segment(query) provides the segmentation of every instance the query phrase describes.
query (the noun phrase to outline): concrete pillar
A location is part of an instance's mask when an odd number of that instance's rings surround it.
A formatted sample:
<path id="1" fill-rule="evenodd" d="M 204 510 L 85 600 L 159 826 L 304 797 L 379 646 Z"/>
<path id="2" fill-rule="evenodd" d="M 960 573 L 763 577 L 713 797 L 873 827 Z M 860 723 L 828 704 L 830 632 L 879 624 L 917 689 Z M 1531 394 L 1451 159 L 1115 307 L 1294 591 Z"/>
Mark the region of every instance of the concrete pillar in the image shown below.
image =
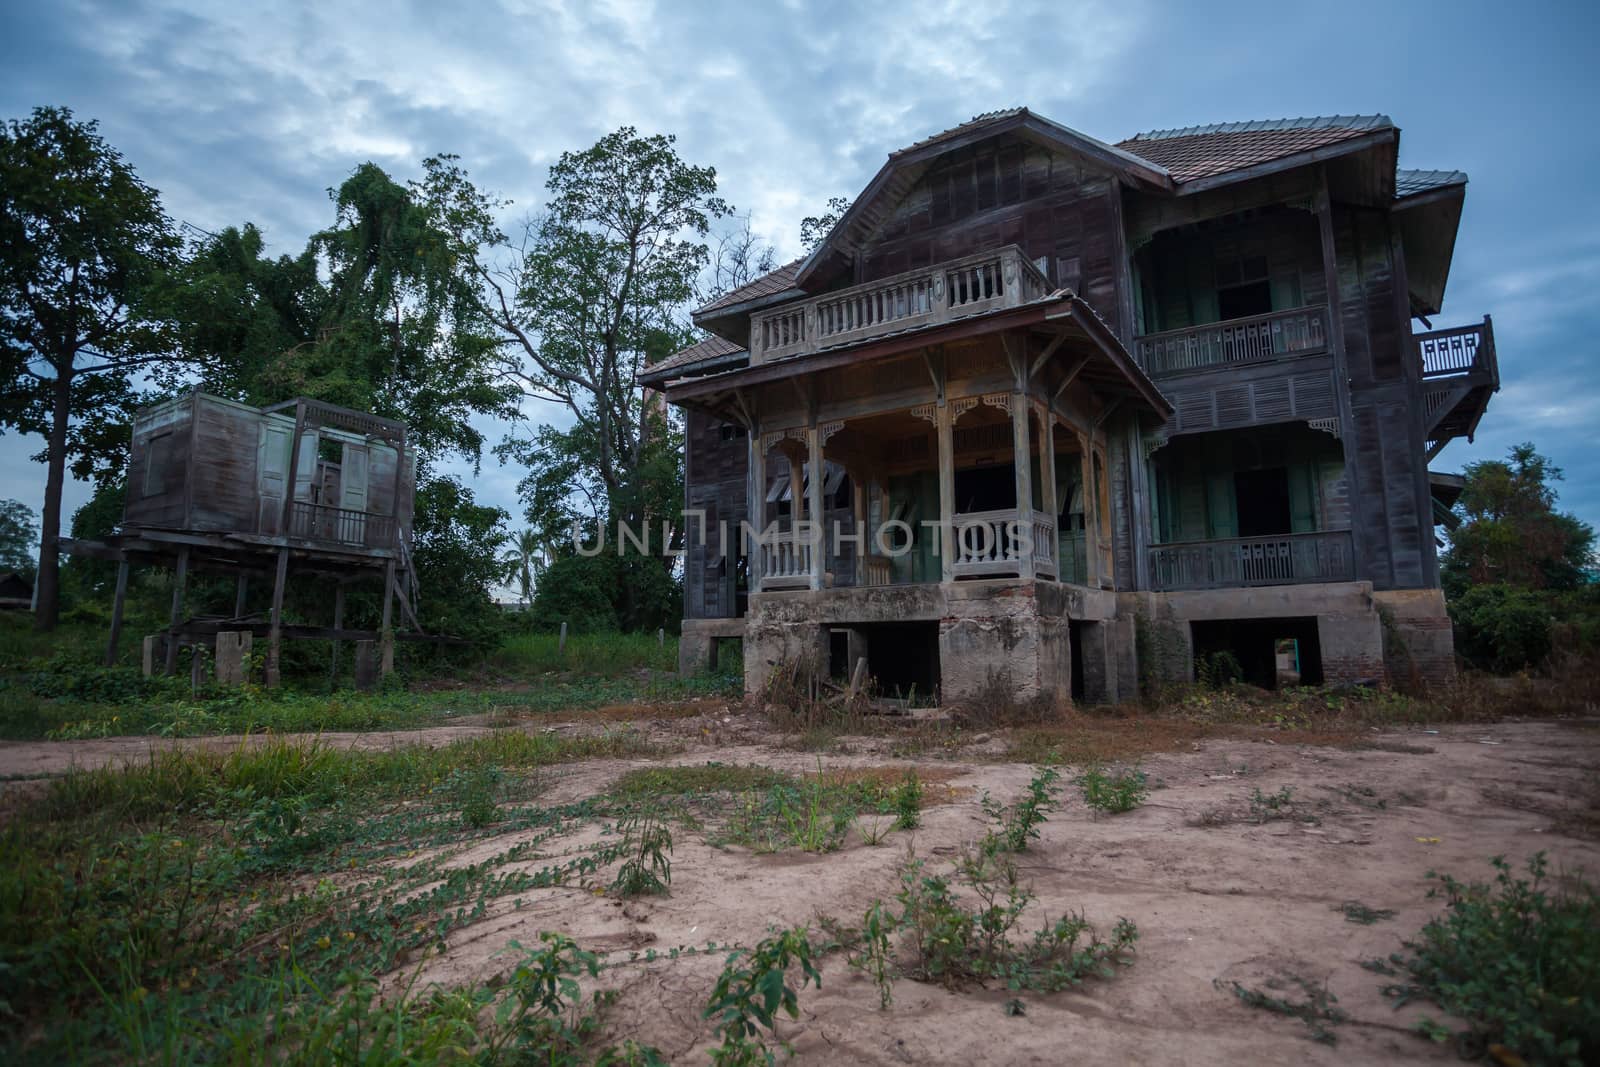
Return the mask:
<path id="1" fill-rule="evenodd" d="M 224 631 L 218 633 L 216 639 L 215 664 L 216 680 L 219 687 L 236 687 L 244 685 L 248 680 L 248 661 L 253 648 L 253 634 L 249 631 Z"/>
<path id="2" fill-rule="evenodd" d="M 161 650 L 161 635 L 147 635 L 142 642 L 142 672 L 144 677 L 153 677 L 156 671 L 156 662 Z"/>

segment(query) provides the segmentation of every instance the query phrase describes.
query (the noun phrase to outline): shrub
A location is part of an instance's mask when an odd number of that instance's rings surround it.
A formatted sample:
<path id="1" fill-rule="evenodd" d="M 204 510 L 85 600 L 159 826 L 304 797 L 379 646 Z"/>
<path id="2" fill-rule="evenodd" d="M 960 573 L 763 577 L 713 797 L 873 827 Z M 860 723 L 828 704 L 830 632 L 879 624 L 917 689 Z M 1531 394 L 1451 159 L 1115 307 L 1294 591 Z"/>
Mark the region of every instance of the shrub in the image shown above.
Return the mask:
<path id="1" fill-rule="evenodd" d="M 1497 873 L 1493 885 L 1461 883 L 1448 875 L 1428 874 L 1440 884 L 1428 896 L 1443 896 L 1447 911 L 1429 922 L 1407 947 L 1412 955 L 1398 959 L 1410 973 L 1410 984 L 1387 986 L 1384 991 L 1401 1002 L 1416 996 L 1427 997 L 1448 1013 L 1470 1021 L 1469 1038 L 1484 1046 L 1500 1046 L 1511 1055 L 1495 1054 L 1498 1061 L 1577 1065 L 1600 1060 L 1600 894 L 1582 881 L 1563 889 L 1546 888 L 1547 861 L 1542 851 L 1528 860 L 1529 879 L 1516 878 L 1503 856 L 1492 859 Z"/>
<path id="2" fill-rule="evenodd" d="M 810 984 L 821 987 L 820 975 L 813 962 L 814 952 L 804 927 L 795 927 L 761 941 L 753 949 L 736 951 L 729 955 L 706 1007 L 703 1017 L 718 1019 L 717 1030 L 724 1042 L 713 1051 L 713 1063 L 730 1067 L 760 1063 L 773 1064 L 776 1060 L 761 1034 L 765 1029 L 776 1041 L 778 1012 L 798 1019 L 798 992 Z M 788 971 L 798 967 L 801 975 L 798 989 L 789 984 Z M 780 1043 L 780 1047 L 789 1051 L 788 1043 Z"/>
<path id="3" fill-rule="evenodd" d="M 1137 769 L 1113 774 L 1108 774 L 1096 767 L 1091 769 L 1077 779 L 1085 803 L 1093 811 L 1112 814 L 1126 812 L 1142 804 L 1148 793 L 1146 775 Z"/>
<path id="4" fill-rule="evenodd" d="M 1024 796 L 1010 806 L 1003 806 L 984 795 L 982 805 L 985 812 L 998 825 L 989 831 L 984 840 L 983 849 L 986 853 L 1026 851 L 1029 841 L 1039 838 L 1038 826 L 1047 820 L 1047 813 L 1054 808 L 1054 798 L 1059 791 L 1059 772 L 1052 767 L 1035 768 L 1035 773 Z"/>
<path id="5" fill-rule="evenodd" d="M 1554 597 L 1547 593 L 1501 585 L 1486 585 L 1471 588 L 1447 605 L 1455 632 L 1456 651 L 1473 667 L 1497 673 L 1506 674 L 1542 664 L 1551 653 Z"/>

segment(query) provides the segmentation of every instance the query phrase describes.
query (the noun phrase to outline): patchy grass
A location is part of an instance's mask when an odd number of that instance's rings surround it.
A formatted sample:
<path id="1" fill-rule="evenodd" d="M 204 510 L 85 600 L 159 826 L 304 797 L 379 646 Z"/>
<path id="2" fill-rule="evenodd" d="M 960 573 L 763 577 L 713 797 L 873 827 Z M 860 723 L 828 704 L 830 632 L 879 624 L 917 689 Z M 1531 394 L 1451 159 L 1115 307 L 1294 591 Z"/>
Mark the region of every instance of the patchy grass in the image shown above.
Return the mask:
<path id="1" fill-rule="evenodd" d="M 671 798 L 717 793 L 758 791 L 780 786 L 791 787 L 796 783 L 792 776 L 763 766 L 728 764 L 717 762 L 703 764 L 644 768 L 627 772 L 612 786 L 611 795 L 626 801 Z"/>
<path id="2" fill-rule="evenodd" d="M 1267 1011 L 1299 1019 L 1305 1023 L 1313 1040 L 1331 1046 L 1337 1044 L 1337 1035 L 1331 1027 L 1348 1020 L 1349 1016 L 1338 1006 L 1338 999 L 1327 987 L 1299 975 L 1283 975 L 1268 979 L 1265 989 L 1249 988 L 1237 982 L 1224 984 L 1220 978 L 1215 983 L 1219 989 L 1229 989 L 1244 1004 Z M 1290 987 L 1298 988 L 1304 999 L 1295 999 L 1290 995 L 1280 995 L 1290 992 Z"/>
<path id="3" fill-rule="evenodd" d="M 613 677 L 628 672 L 647 671 L 676 672 L 678 659 L 678 639 L 669 633 L 659 644 L 656 633 L 600 633 L 569 636 L 563 651 L 558 633 L 525 633 L 508 635 L 487 658 L 488 665 L 493 669 L 518 677 L 564 672 L 601 677 Z"/>
<path id="4" fill-rule="evenodd" d="M 1379 922 L 1393 919 L 1397 913 L 1392 910 L 1372 908 L 1358 901 L 1347 901 L 1331 906 L 1332 910 L 1341 912 L 1347 922 L 1363 925 L 1373 925 Z"/>

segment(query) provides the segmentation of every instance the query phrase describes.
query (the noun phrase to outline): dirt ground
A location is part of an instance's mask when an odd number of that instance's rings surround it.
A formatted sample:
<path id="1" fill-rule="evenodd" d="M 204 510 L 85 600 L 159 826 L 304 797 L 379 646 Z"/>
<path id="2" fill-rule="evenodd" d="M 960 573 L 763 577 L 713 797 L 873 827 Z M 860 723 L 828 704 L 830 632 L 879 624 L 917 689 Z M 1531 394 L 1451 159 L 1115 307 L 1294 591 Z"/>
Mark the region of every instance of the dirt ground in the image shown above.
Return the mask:
<path id="1" fill-rule="evenodd" d="M 1386 979 L 1359 967 L 1359 960 L 1388 955 L 1440 908 L 1426 898 L 1428 870 L 1488 881 L 1491 856 L 1502 854 L 1520 867 L 1533 852 L 1547 850 L 1553 871 L 1600 878 L 1600 721 L 1416 729 L 1371 736 L 1358 748 L 1205 737 L 1141 760 L 1154 788 L 1144 806 L 1126 814 L 1095 817 L 1069 787 L 1020 865 L 1039 897 L 1030 929 L 1049 914 L 1080 908 L 1105 933 L 1120 915 L 1139 925 L 1138 956 L 1114 978 L 1057 995 L 1022 994 L 1026 1014 L 1005 1015 L 1006 990 L 950 991 L 904 979 L 895 982 L 893 1006 L 880 1012 L 875 988 L 834 953 L 822 965 L 823 989 L 802 992 L 800 1021 L 781 1027 L 803 1063 L 1245 1063 L 1456 1062 L 1455 1053 L 1407 1032 L 1425 1008 L 1392 1009 L 1378 991 Z M 536 943 L 541 930 L 560 930 L 614 963 L 602 979 L 623 994 L 608 1016 L 610 1037 L 657 1045 L 673 1062 L 704 1062 L 712 1038 L 699 1014 L 723 961 L 723 952 L 628 963 L 630 951 L 757 941 L 773 926 L 836 919 L 854 926 L 874 898 L 892 898 L 908 848 L 937 870 L 986 830 L 980 795 L 1011 800 L 1024 790 L 1033 770 L 989 756 L 932 761 L 942 791 L 915 833 L 893 833 L 877 848 L 854 839 L 839 852 L 760 854 L 708 845 L 696 831 L 676 830 L 670 896 L 625 902 L 575 887 L 541 890 L 516 906 L 504 900 L 481 920 L 450 935 L 446 953 L 424 964 L 420 983 L 484 980 L 508 967 L 507 942 Z M 725 717 L 703 716 L 652 724 L 686 746 L 669 763 L 754 763 L 796 771 L 817 769 L 819 756 L 787 749 Z M 1351 1019 L 1334 1027 L 1337 1047 L 1313 1043 L 1303 1022 L 1243 1005 L 1227 987 L 1233 980 L 1257 989 L 1296 976 L 1326 987 Z M 0 775 L 44 775 L 65 767 L 142 756 L 148 741 L 112 740 L 0 745 Z M 546 802 L 565 802 L 600 793 L 623 772 L 663 760 L 603 760 L 546 769 Z M 866 742 L 820 760 L 823 769 L 911 765 Z M 1249 796 L 1287 788 L 1304 820 L 1252 821 Z M 403 735 L 355 735 L 345 744 L 380 745 L 421 739 L 436 743 L 485 729 L 453 727 Z M 1350 923 L 1338 908 L 1349 901 L 1396 914 L 1372 925 Z M 592 827 L 552 844 L 531 868 L 593 842 Z M 516 834 L 478 842 L 451 862 L 504 851 Z"/>

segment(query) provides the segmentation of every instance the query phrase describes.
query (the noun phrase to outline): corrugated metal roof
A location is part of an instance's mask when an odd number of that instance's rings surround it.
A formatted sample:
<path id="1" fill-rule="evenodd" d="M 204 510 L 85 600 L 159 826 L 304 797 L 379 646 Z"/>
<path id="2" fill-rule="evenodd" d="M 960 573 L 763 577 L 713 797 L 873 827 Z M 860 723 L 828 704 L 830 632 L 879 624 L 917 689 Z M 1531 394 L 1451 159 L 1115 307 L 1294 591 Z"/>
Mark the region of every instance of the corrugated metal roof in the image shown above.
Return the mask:
<path id="1" fill-rule="evenodd" d="M 804 260 L 800 258 L 704 304 L 693 313 L 698 316 L 750 300 L 783 292 L 791 288 Z"/>
<path id="2" fill-rule="evenodd" d="M 1456 170 L 1411 170 L 1401 169 L 1396 171 L 1396 186 L 1395 195 L 1397 199 L 1454 185 L 1465 185 L 1468 179 L 1466 173 Z"/>
<path id="3" fill-rule="evenodd" d="M 1225 123 L 1145 132 L 1118 143 L 1117 147 L 1167 168 L 1174 179 L 1181 183 L 1231 172 L 1394 127 L 1387 115 L 1365 116 L 1329 116 Z"/>

